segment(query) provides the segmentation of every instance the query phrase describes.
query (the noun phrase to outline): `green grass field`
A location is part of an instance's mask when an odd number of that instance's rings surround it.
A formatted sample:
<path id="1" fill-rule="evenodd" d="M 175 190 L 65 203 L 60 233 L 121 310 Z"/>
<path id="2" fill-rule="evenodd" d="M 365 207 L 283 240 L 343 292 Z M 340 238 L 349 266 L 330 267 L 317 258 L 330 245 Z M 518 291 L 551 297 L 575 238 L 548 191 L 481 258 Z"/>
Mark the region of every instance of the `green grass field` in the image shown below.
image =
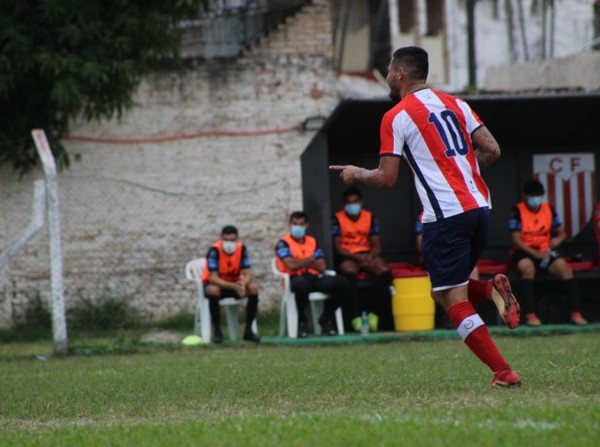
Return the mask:
<path id="1" fill-rule="evenodd" d="M 496 337 L 498 345 L 525 382 L 523 388 L 507 390 L 487 387 L 492 374 L 457 340 L 425 342 L 403 341 L 333 346 L 255 346 L 243 343 L 235 346 L 189 348 L 124 355 L 74 356 L 37 361 L 33 355 L 48 345 L 43 343 L 11 343 L 0 345 L 0 445 L 5 446 L 138 446 L 542 446 L 600 446 L 600 333 L 581 334 L 527 337 Z"/>

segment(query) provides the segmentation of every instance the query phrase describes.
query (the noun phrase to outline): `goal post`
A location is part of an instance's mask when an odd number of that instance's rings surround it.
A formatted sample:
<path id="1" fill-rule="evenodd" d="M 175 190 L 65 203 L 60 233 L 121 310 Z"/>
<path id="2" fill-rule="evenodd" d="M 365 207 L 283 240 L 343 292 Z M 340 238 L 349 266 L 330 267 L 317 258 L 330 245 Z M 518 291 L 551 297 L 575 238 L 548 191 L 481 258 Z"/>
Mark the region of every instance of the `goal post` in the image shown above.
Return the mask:
<path id="1" fill-rule="evenodd" d="M 32 136 L 42 163 L 45 177 L 49 236 L 50 270 L 52 306 L 52 323 L 54 350 L 54 354 L 66 354 L 68 345 L 64 299 L 63 270 L 61 242 L 58 185 L 56 164 L 45 133 L 43 129 L 33 129 Z"/>
<path id="2" fill-rule="evenodd" d="M 34 191 L 32 205 L 32 213 L 31 220 L 28 226 L 24 231 L 19 238 L 0 254 L 0 272 L 12 260 L 43 227 L 45 222 L 46 200 L 44 180 L 36 180 L 34 183 Z"/>

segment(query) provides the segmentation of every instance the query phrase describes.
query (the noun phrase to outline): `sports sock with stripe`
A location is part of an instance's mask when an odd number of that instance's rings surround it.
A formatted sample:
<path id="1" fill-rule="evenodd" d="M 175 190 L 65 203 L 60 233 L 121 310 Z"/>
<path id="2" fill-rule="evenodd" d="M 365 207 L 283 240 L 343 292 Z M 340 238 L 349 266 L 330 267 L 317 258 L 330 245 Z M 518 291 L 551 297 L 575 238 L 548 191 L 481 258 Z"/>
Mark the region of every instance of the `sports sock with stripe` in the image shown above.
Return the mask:
<path id="1" fill-rule="evenodd" d="M 471 302 L 467 301 L 463 301 L 452 305 L 448 310 L 448 314 L 454 326 L 464 342 L 473 353 L 494 372 L 500 371 L 510 367 L 502 356 L 492 339 L 487 327 L 475 310 Z"/>

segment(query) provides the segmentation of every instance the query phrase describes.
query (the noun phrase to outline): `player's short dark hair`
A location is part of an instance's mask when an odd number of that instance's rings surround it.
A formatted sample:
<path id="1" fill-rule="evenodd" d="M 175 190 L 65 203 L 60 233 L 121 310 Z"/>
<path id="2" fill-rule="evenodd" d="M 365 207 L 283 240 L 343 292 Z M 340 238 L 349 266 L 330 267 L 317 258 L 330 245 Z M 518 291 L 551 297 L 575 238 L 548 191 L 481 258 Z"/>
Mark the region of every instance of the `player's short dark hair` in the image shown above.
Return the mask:
<path id="1" fill-rule="evenodd" d="M 524 185 L 522 191 L 524 195 L 531 196 L 540 196 L 544 195 L 545 191 L 543 184 L 537 180 L 528 180 Z"/>
<path id="2" fill-rule="evenodd" d="M 415 81 L 427 79 L 429 65 L 427 52 L 422 48 L 414 46 L 408 46 L 397 49 L 393 54 L 393 62 L 398 67 L 403 67 L 407 72 L 410 79 Z"/>
<path id="3" fill-rule="evenodd" d="M 308 214 L 303 211 L 295 211 L 290 214 L 289 220 L 290 224 L 292 220 L 295 219 L 303 219 L 307 222 L 309 221 Z"/>
<path id="4" fill-rule="evenodd" d="M 354 196 L 356 196 L 362 199 L 362 193 L 358 187 L 354 186 L 349 186 L 343 193 L 343 200 L 346 201 L 349 197 Z"/>
<path id="5" fill-rule="evenodd" d="M 227 225 L 223 227 L 221 231 L 221 235 L 235 234 L 236 236 L 238 235 L 238 231 L 236 227 L 232 225 Z"/>

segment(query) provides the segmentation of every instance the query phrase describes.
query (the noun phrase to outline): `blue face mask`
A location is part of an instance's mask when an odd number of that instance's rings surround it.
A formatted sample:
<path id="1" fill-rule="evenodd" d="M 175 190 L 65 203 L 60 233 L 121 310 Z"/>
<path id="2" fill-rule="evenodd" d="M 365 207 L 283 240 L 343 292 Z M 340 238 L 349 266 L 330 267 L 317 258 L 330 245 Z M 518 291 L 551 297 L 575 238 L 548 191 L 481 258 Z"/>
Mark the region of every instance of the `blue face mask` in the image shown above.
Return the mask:
<path id="1" fill-rule="evenodd" d="M 527 199 L 527 203 L 530 208 L 534 209 L 538 209 L 541 205 L 543 201 L 543 197 L 539 196 L 534 196 L 532 197 L 528 197 Z"/>
<path id="2" fill-rule="evenodd" d="M 351 204 L 346 204 L 345 207 L 345 211 L 348 215 L 352 216 L 356 216 L 360 213 L 361 209 L 361 204 L 359 203 L 353 203 Z"/>
<path id="3" fill-rule="evenodd" d="M 306 227 L 298 225 L 291 225 L 290 228 L 290 233 L 293 237 L 297 238 L 301 238 L 305 236 L 306 232 Z"/>

